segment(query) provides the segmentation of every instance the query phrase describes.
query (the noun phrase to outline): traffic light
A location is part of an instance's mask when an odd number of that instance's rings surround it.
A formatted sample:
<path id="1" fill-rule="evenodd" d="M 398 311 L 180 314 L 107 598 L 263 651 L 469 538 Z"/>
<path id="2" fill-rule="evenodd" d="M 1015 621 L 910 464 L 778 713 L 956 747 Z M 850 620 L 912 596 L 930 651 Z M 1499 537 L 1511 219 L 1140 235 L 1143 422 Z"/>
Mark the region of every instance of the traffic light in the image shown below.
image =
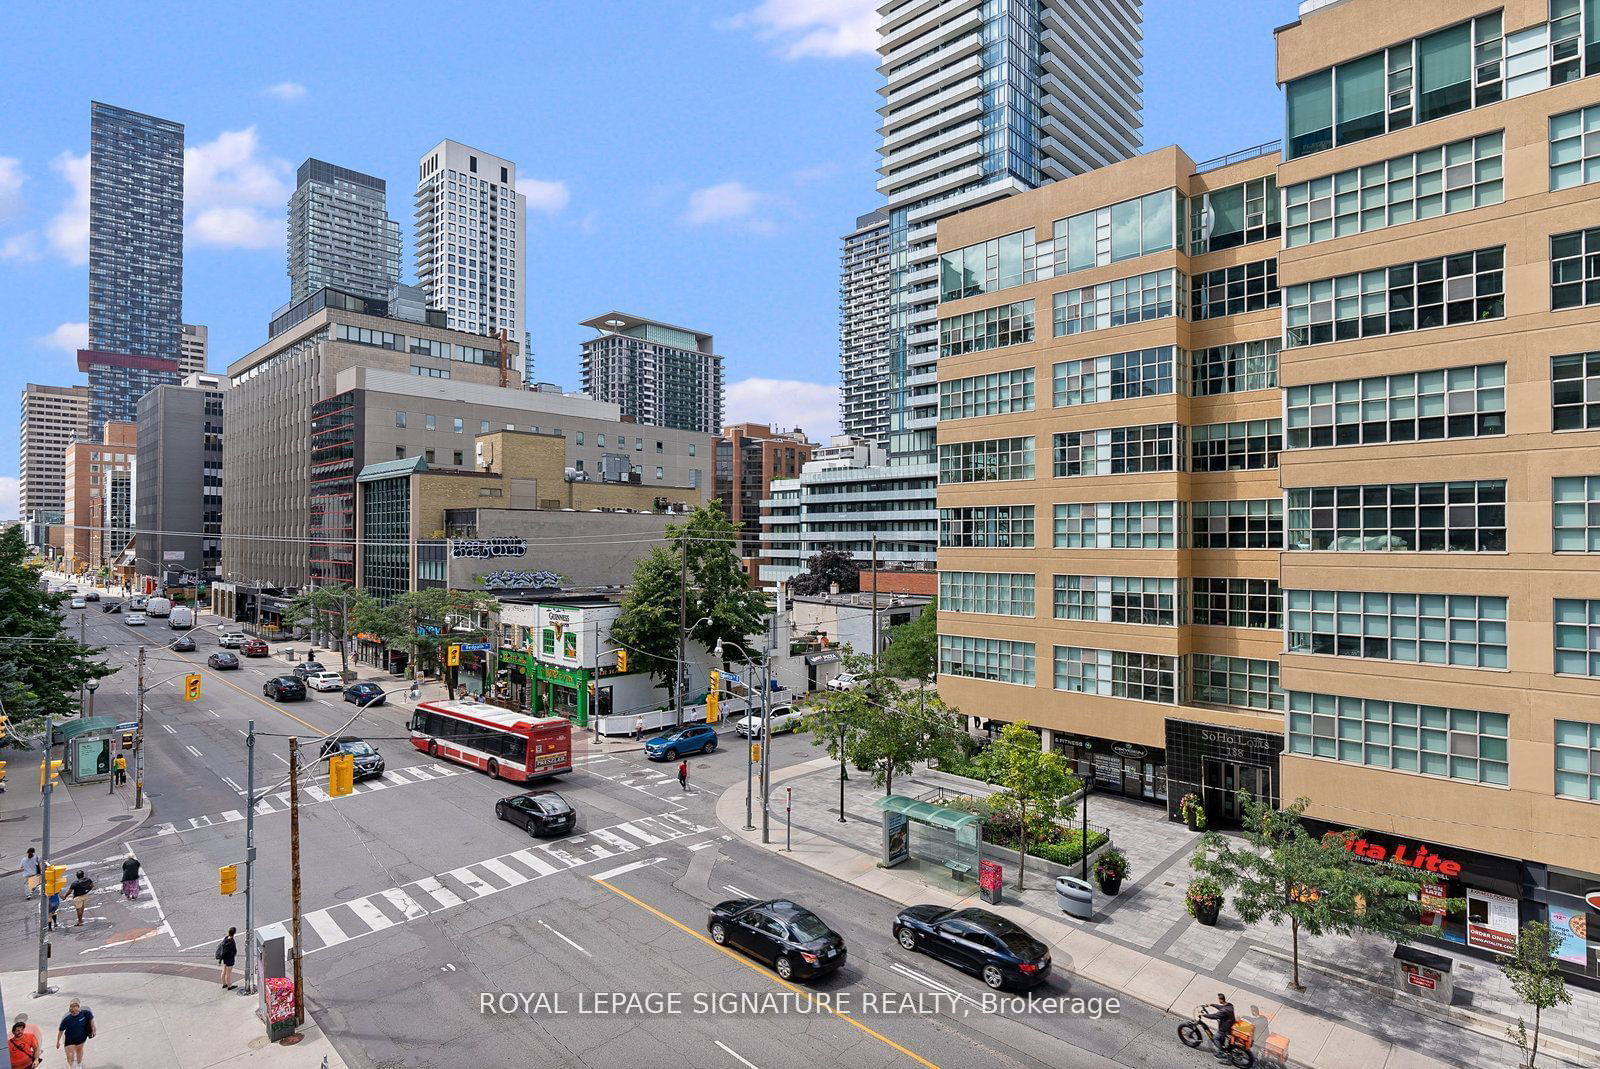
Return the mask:
<path id="1" fill-rule="evenodd" d="M 201 676 L 197 674 L 187 674 L 185 678 L 185 684 L 184 701 L 198 701 L 201 696 Z"/>
<path id="2" fill-rule="evenodd" d="M 751 763 L 759 763 L 761 760 L 761 748 L 762 744 L 759 742 L 751 743 L 750 752 L 750 757 Z"/>
<path id="3" fill-rule="evenodd" d="M 10 733 L 10 724 L 9 717 L 0 713 L 0 737 L 4 737 Z"/>
<path id="4" fill-rule="evenodd" d="M 67 870 L 65 866 L 57 865 L 47 865 L 45 869 L 45 891 L 47 895 L 63 893 L 66 887 L 66 876 Z"/>
<path id="5" fill-rule="evenodd" d="M 237 889 L 237 865 L 230 864 L 219 868 L 219 893 L 223 895 L 233 895 Z"/>
<path id="6" fill-rule="evenodd" d="M 616 654 L 616 669 L 618 673 L 628 673 L 628 652 L 625 650 L 618 650 Z"/>
<path id="7" fill-rule="evenodd" d="M 3 760 L 0 760 L 0 789 L 3 789 L 6 778 L 6 770 L 7 762 Z"/>
<path id="8" fill-rule="evenodd" d="M 63 761 L 58 759 L 42 760 L 40 764 L 40 786 L 41 792 L 48 786 L 52 789 L 60 784 L 60 774 L 63 767 Z"/>
<path id="9" fill-rule="evenodd" d="M 132 750 L 135 746 L 136 737 L 134 731 L 125 731 L 121 733 L 120 748 L 124 750 Z"/>
<path id="10" fill-rule="evenodd" d="M 719 722 L 720 672 L 713 669 L 709 674 L 709 683 L 706 707 L 706 719 L 708 724 L 714 724 Z"/>
<path id="11" fill-rule="evenodd" d="M 353 793 L 353 756 L 349 754 L 337 754 L 329 759 L 329 785 L 328 792 L 331 797 L 341 797 Z"/>
<path id="12" fill-rule="evenodd" d="M 446 665 L 452 667 L 459 666 L 460 660 L 460 645 L 452 644 L 447 647 Z"/>

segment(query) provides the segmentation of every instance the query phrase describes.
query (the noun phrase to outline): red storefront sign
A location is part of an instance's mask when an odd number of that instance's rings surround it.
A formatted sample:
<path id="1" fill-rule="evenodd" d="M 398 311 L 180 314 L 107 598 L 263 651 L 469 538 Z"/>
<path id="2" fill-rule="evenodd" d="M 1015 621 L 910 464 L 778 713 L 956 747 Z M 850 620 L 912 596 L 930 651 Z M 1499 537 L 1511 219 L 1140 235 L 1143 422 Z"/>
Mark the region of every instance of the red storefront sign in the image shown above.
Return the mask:
<path id="1" fill-rule="evenodd" d="M 1460 862 L 1446 858 L 1429 850 L 1428 846 L 1418 843 L 1400 843 L 1391 849 L 1363 838 L 1350 838 L 1345 841 L 1345 848 L 1363 858 L 1380 862 L 1384 861 L 1401 866 L 1441 875 L 1446 878 L 1459 878 L 1462 867 Z"/>

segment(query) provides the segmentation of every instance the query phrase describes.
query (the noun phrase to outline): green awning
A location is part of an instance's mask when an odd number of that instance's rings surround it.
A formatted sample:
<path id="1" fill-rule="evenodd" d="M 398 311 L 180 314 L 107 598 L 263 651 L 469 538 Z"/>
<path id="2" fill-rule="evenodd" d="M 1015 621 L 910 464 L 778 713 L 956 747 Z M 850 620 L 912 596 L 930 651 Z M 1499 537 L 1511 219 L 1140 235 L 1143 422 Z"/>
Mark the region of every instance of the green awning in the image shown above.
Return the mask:
<path id="1" fill-rule="evenodd" d="M 875 804 L 879 809 L 903 814 L 915 821 L 953 831 L 981 822 L 981 816 L 963 810 L 939 806 L 907 797 L 891 795 L 878 800 Z"/>
<path id="2" fill-rule="evenodd" d="M 64 743 L 78 736 L 100 733 L 110 733 L 121 721 L 115 717 L 93 717 L 52 726 L 52 733 L 57 743 Z"/>

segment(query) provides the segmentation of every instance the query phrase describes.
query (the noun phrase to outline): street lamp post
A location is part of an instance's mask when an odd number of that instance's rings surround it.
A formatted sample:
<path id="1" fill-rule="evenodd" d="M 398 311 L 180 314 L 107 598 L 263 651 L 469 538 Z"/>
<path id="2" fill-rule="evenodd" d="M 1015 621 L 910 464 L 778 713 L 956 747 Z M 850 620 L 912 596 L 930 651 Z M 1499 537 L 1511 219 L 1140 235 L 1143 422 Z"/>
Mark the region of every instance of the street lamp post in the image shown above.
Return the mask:
<path id="1" fill-rule="evenodd" d="M 770 745 L 771 745 L 770 718 L 771 667 L 769 663 L 762 666 L 762 692 L 761 715 L 762 747 L 761 755 L 762 773 L 761 777 L 763 806 L 763 843 L 769 842 L 768 798 Z M 754 831 L 752 807 L 753 803 L 753 779 L 754 767 L 753 752 L 755 733 L 753 729 L 747 729 L 747 757 L 746 764 L 747 776 L 746 831 Z M 721 660 L 724 646 L 736 647 L 744 656 L 742 661 L 753 680 L 757 667 L 749 653 L 741 644 L 719 639 L 714 650 L 714 655 Z M 752 711 L 747 710 L 746 719 L 747 725 Z"/>
<path id="2" fill-rule="evenodd" d="M 1081 781 L 1080 804 L 1082 825 L 1080 838 L 1081 878 L 1086 881 L 1088 877 L 1088 841 L 1089 827 L 1087 813 L 1087 802 L 1093 770 L 1092 756 L 1086 760 L 1088 765 Z M 1093 748 L 1092 742 L 1085 740 L 1081 746 L 1086 754 L 1091 752 Z"/>

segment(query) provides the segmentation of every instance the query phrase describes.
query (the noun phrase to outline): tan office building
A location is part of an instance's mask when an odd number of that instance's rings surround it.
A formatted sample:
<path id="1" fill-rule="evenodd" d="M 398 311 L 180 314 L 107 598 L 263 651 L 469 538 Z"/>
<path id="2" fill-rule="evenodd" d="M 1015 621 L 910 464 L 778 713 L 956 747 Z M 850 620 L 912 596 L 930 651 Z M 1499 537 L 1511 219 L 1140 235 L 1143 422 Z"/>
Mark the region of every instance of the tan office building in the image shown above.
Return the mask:
<path id="1" fill-rule="evenodd" d="M 1284 151 L 1195 166 L 1179 149 L 1167 148 L 940 222 L 940 691 L 980 723 L 1026 718 L 1103 788 L 1177 807 L 1192 792 L 1217 822 L 1236 820 L 1242 791 L 1278 800 L 1306 795 L 1318 820 L 1370 830 L 1369 847 L 1392 858 L 1445 857 L 1438 893 L 1468 899 L 1464 915 L 1434 918 L 1435 937 L 1484 952 L 1508 949 L 1519 920 L 1544 919 L 1566 935 L 1560 960 L 1574 976 L 1600 977 L 1600 940 L 1585 943 L 1583 920 L 1600 906 L 1600 499 L 1600 219 L 1600 2 L 1523 2 L 1349 0 L 1312 6 L 1277 34 L 1279 80 L 1287 87 Z"/>
<path id="2" fill-rule="evenodd" d="M 65 495 L 63 556 L 74 573 L 109 565 L 123 550 L 134 531 L 134 493 L 137 452 L 137 426 L 132 423 L 108 421 L 101 428 L 99 441 L 75 441 L 63 450 Z"/>

